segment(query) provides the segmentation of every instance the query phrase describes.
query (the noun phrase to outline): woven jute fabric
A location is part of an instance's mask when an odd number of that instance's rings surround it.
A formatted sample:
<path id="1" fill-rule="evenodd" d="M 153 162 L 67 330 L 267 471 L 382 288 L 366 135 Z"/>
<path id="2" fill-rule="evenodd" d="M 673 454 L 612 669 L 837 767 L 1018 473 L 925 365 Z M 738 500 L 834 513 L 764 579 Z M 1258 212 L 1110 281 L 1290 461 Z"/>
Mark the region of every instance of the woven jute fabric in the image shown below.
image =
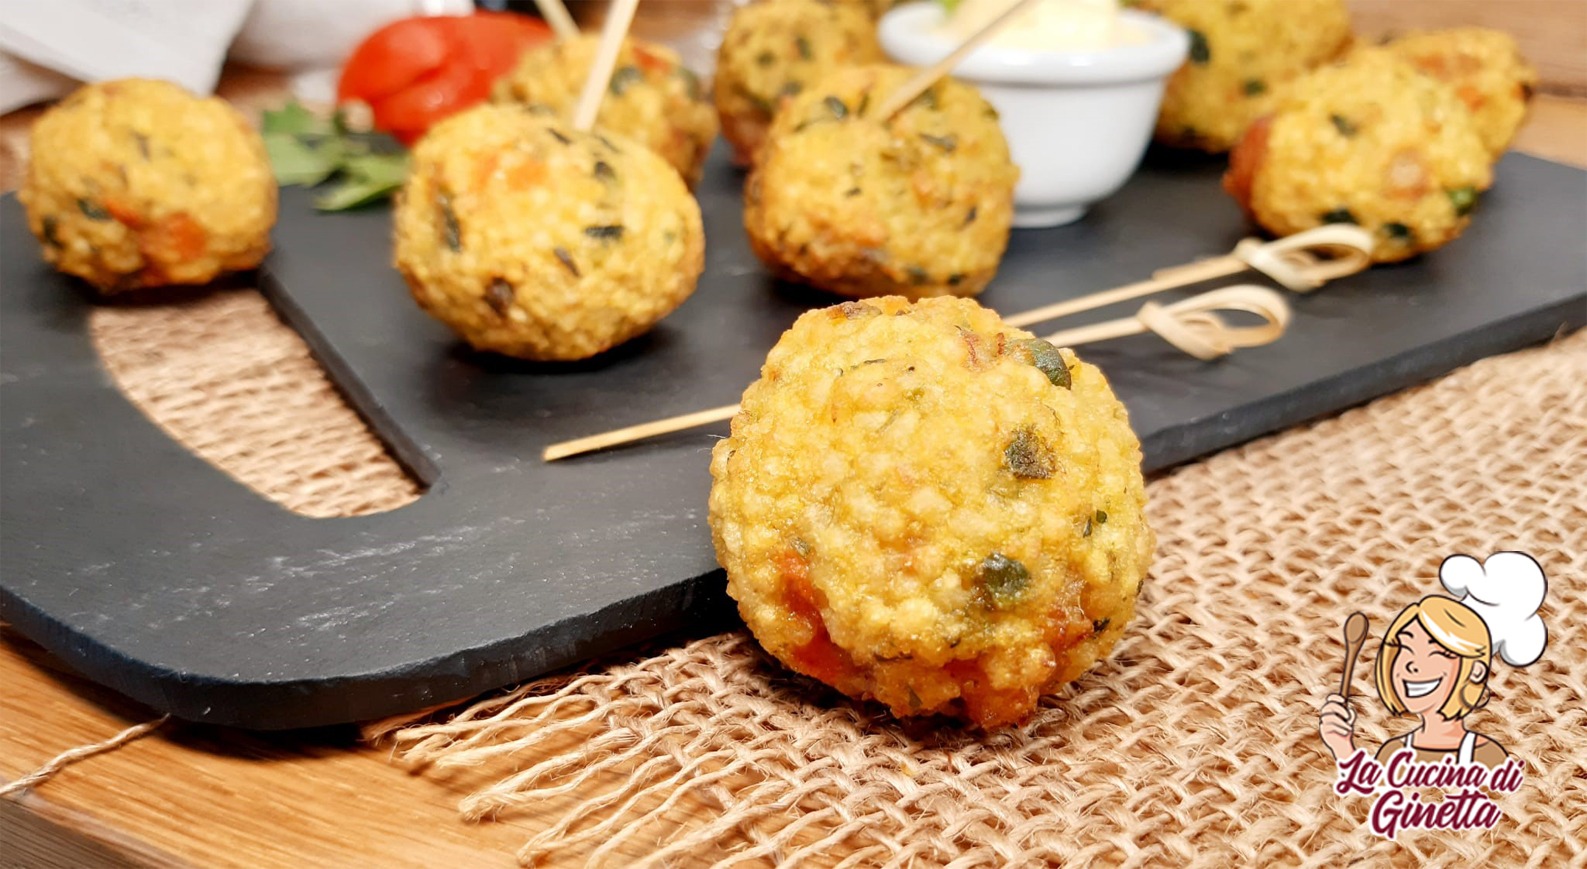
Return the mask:
<path id="1" fill-rule="evenodd" d="M 944 721 L 900 722 L 780 669 L 743 632 L 648 647 L 423 718 L 370 725 L 367 735 L 392 745 L 394 760 L 462 790 L 461 815 L 480 821 L 531 809 L 547 823 L 518 855 L 527 863 L 660 865 L 874 865 L 909 866 L 1350 864 L 1587 866 L 1587 545 L 1587 333 L 1464 368 L 1438 381 L 1181 468 L 1150 483 L 1150 516 L 1161 544 L 1134 623 L 1110 659 L 1051 697 L 1027 725 L 983 735 Z M 1317 709 L 1342 672 L 1341 622 L 1355 609 L 1371 618 L 1370 655 L 1386 622 L 1411 601 L 1438 590 L 1437 566 L 1448 553 L 1531 552 L 1551 580 L 1542 612 L 1551 636 L 1543 660 L 1523 670 L 1496 664 L 1493 701 L 1469 721 L 1527 764 L 1524 787 L 1498 799 L 1505 815 L 1492 831 L 1407 831 L 1391 842 L 1367 832 L 1368 800 L 1334 795 L 1334 765 L 1317 736 Z M 249 486 L 302 513 L 332 515 L 392 508 L 415 498 L 415 488 L 339 398 L 300 342 L 253 292 L 230 292 L 187 301 L 98 309 L 95 339 L 116 382 L 167 431 Z M 1390 718 L 1375 699 L 1366 662 L 1356 670 L 1357 740 L 1373 747 L 1413 726 Z"/>

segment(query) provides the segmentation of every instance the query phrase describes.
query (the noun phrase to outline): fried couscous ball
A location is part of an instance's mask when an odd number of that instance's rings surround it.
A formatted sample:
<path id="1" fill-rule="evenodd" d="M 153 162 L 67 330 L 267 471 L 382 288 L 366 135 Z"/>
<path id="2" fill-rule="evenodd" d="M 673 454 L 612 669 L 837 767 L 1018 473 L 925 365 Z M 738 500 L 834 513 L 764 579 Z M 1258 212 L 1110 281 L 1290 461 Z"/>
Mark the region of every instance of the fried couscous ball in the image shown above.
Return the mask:
<path id="1" fill-rule="evenodd" d="M 1422 72 L 1449 84 L 1475 117 L 1478 131 L 1491 155 L 1496 159 L 1506 150 L 1525 118 L 1529 102 L 1538 80 L 1537 71 L 1526 62 L 1513 38 L 1502 31 L 1473 27 L 1406 35 L 1389 43 L 1388 48 Z"/>
<path id="2" fill-rule="evenodd" d="M 1155 545 L 1144 515 L 1145 493 L 1138 439 L 1099 369 L 1016 328 L 971 300 L 886 297 L 808 312 L 777 342 L 732 423 L 731 435 L 713 448 L 709 518 L 717 553 L 742 616 L 762 645 L 786 665 L 854 697 L 879 700 L 898 715 L 953 713 L 988 728 L 1025 719 L 1043 693 L 1076 678 L 1109 652 L 1127 626 Z"/>
<path id="3" fill-rule="evenodd" d="M 1480 194 L 1492 184 L 1492 167 L 1471 115 L 1449 87 L 1426 76 L 1383 49 L 1363 49 L 1352 53 L 1344 62 L 1317 71 L 1285 92 L 1272 116 L 1254 124 L 1233 153 L 1223 185 L 1260 225 L 1281 237 L 1328 223 L 1356 223 L 1375 233 L 1374 261 L 1402 260 L 1448 243 L 1463 231 Z"/>
<path id="4" fill-rule="evenodd" d="M 780 276 L 848 296 L 902 295 L 911 298 L 947 295 L 970 296 L 980 292 L 994 275 L 1008 240 L 1013 214 L 1013 192 L 1018 176 L 994 110 L 973 87 L 949 78 L 939 82 L 885 123 L 867 114 L 912 75 L 905 67 L 874 65 L 840 70 L 817 81 L 779 111 L 767 144 L 746 183 L 744 220 L 753 251 Z"/>
<path id="5" fill-rule="evenodd" d="M 779 104 L 786 98 L 796 95 L 833 68 L 881 62 L 884 58 L 871 12 L 861 2 L 833 3 L 822 0 L 764 0 L 736 9 L 719 50 L 714 95 L 724 136 L 732 145 L 738 163 L 749 166 L 760 148 Z"/>
<path id="6" fill-rule="evenodd" d="M 47 263 L 111 293 L 152 286 L 205 284 L 224 273 L 257 267 L 270 248 L 269 234 L 277 215 L 277 189 L 261 137 L 240 113 L 220 99 L 198 97 L 170 82 L 141 79 L 123 79 L 84 86 L 40 117 L 31 130 L 31 156 L 19 196 Z"/>
<path id="7" fill-rule="evenodd" d="M 414 147 L 410 172 L 395 209 L 395 262 L 420 306 L 478 349 L 534 360 L 575 360 L 590 357 L 642 334 L 691 295 L 703 266 L 703 233 L 698 205 L 674 170 L 650 149 L 612 134 L 581 134 L 560 120 L 512 106 L 484 105 L 460 113 L 433 127 Z"/>
<path id="8" fill-rule="evenodd" d="M 622 47 L 596 121 L 597 127 L 635 140 L 660 154 L 692 187 L 701 177 L 702 167 L 717 132 L 717 116 L 696 74 L 681 64 L 678 53 L 664 46 L 627 38 Z M 496 82 L 492 100 L 548 108 L 561 115 L 572 115 L 600 42 L 598 36 L 586 35 L 567 41 L 554 41 L 524 53 L 514 71 Z"/>
<path id="9" fill-rule="evenodd" d="M 1351 40 L 1349 14 L 1344 0 L 1141 0 L 1137 7 L 1156 12 L 1188 29 L 1191 42 L 1188 60 L 1167 82 L 1156 130 L 1157 141 L 1174 147 L 1195 148 L 1215 153 L 1229 150 L 1251 122 L 1268 112 L 1282 87 L 1314 68 L 1341 55 Z"/>

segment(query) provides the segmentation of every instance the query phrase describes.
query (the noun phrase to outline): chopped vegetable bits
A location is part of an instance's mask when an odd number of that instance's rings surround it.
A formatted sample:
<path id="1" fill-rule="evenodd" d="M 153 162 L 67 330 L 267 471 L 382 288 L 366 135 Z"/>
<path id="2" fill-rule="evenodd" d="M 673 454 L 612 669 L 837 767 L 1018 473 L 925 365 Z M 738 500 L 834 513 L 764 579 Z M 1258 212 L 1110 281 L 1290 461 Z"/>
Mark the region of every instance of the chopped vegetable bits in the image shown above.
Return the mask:
<path id="1" fill-rule="evenodd" d="M 256 267 L 270 248 L 269 233 L 277 215 L 277 190 L 261 137 L 239 113 L 219 98 L 200 98 L 173 84 L 157 80 L 125 79 L 87 85 L 44 113 L 31 130 L 31 156 L 19 196 L 46 261 L 61 271 L 80 277 L 107 293 L 172 284 L 205 284 L 224 273 Z"/>
<path id="2" fill-rule="evenodd" d="M 395 211 L 395 261 L 420 305 L 478 349 L 534 360 L 575 360 L 592 356 L 645 332 L 692 293 L 703 266 L 704 241 L 699 209 L 676 172 L 654 152 L 620 137 L 579 133 L 555 117 L 534 114 L 517 105 L 486 105 L 470 109 L 439 124 L 414 147 L 411 170 Z"/>
<path id="3" fill-rule="evenodd" d="M 716 550 L 742 617 L 762 644 L 783 663 L 857 698 L 876 699 L 898 715 L 953 714 L 988 728 L 1025 719 L 1043 694 L 1076 677 L 1108 653 L 1127 627 L 1152 554 L 1138 442 L 1102 374 L 1067 350 L 1051 348 L 968 299 L 884 297 L 808 312 L 781 338 L 745 395 L 730 434 L 712 450 L 710 518 Z M 1065 369 L 1063 378 L 1043 369 L 1055 361 Z"/>

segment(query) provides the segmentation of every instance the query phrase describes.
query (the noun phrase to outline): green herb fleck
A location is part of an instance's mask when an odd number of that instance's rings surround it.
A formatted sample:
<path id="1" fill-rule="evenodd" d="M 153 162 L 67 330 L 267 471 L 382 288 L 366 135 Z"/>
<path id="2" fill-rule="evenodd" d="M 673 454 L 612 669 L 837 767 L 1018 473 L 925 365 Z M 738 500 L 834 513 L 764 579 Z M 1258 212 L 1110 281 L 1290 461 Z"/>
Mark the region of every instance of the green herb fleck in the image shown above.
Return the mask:
<path id="1" fill-rule="evenodd" d="M 1341 115 L 1333 113 L 1330 117 L 1331 122 L 1341 136 L 1348 138 L 1353 137 L 1359 132 L 1358 126 L 1348 119 Z"/>
<path id="2" fill-rule="evenodd" d="M 910 264 L 905 270 L 911 284 L 915 286 L 923 285 L 929 282 L 930 276 L 927 270 L 920 265 Z"/>
<path id="3" fill-rule="evenodd" d="M 1101 634 L 1107 630 L 1111 623 L 1111 618 L 1104 618 L 1100 620 L 1093 620 L 1092 625 L 1094 634 Z"/>
<path id="4" fill-rule="evenodd" d="M 102 207 L 88 199 L 84 198 L 78 198 L 77 203 L 79 211 L 90 220 L 97 221 L 107 221 L 111 219 L 111 215 Z"/>
<path id="5" fill-rule="evenodd" d="M 1479 193 L 1472 185 L 1448 190 L 1447 194 L 1449 198 L 1457 216 L 1464 217 L 1470 214 L 1478 203 Z"/>
<path id="6" fill-rule="evenodd" d="M 791 544 L 792 548 L 803 558 L 808 558 L 811 552 L 811 547 L 809 543 L 801 538 L 795 537 Z"/>
<path id="7" fill-rule="evenodd" d="M 506 316 L 515 298 L 515 294 L 511 285 L 503 279 L 495 277 L 486 289 L 485 300 L 488 306 L 499 316 Z"/>
<path id="8" fill-rule="evenodd" d="M 911 107 L 918 104 L 927 109 L 934 110 L 939 109 L 939 99 L 935 86 L 923 92 L 910 103 Z"/>
<path id="9" fill-rule="evenodd" d="M 871 100 L 871 92 L 868 90 L 863 93 L 860 101 L 854 113 L 857 117 L 865 115 Z"/>
<path id="10" fill-rule="evenodd" d="M 584 234 L 593 239 L 617 241 L 621 239 L 625 228 L 619 224 L 612 225 L 592 225 L 584 228 Z"/>
<path id="11" fill-rule="evenodd" d="M 1031 428 L 1027 427 L 1016 431 L 1004 451 L 1004 464 L 1016 477 L 1024 479 L 1047 479 L 1052 477 L 1056 469 L 1056 460 L 1052 450 Z"/>
<path id="12" fill-rule="evenodd" d="M 813 59 L 813 51 L 811 43 L 805 35 L 798 35 L 795 39 L 795 43 L 797 51 L 801 60 L 808 61 Z"/>
<path id="13" fill-rule="evenodd" d="M 547 127 L 547 132 L 560 143 L 564 145 L 572 145 L 572 140 L 562 132 L 553 127 Z"/>
<path id="14" fill-rule="evenodd" d="M 852 187 L 845 192 L 845 196 L 849 198 L 860 196 L 862 192 L 861 188 L 857 187 Z"/>
<path id="15" fill-rule="evenodd" d="M 681 65 L 676 68 L 676 73 L 684 82 L 687 95 L 691 100 L 698 101 L 703 98 L 703 89 L 698 75 L 690 69 Z"/>
<path id="16" fill-rule="evenodd" d="M 804 84 L 794 79 L 783 84 L 779 92 L 781 96 L 788 97 L 793 97 L 799 95 L 803 90 Z"/>
<path id="17" fill-rule="evenodd" d="M 1245 80 L 1242 87 L 1244 95 L 1251 97 L 1258 96 L 1265 93 L 1268 89 L 1267 84 L 1261 79 L 1254 78 Z"/>
<path id="18" fill-rule="evenodd" d="M 637 66 L 627 65 L 619 68 L 613 73 L 609 83 L 609 92 L 615 96 L 621 96 L 633 85 L 643 81 L 644 77 L 643 73 Z"/>
<path id="19" fill-rule="evenodd" d="M 132 135 L 142 160 L 147 161 L 151 159 L 150 141 L 146 135 L 138 132 L 133 132 Z"/>
<path id="20" fill-rule="evenodd" d="M 594 165 L 593 170 L 594 177 L 604 182 L 615 182 L 617 177 L 615 171 L 608 163 L 603 160 L 597 160 Z"/>
<path id="21" fill-rule="evenodd" d="M 962 273 L 954 273 L 949 276 L 947 285 L 955 287 L 960 285 L 965 279 L 966 275 Z"/>
<path id="22" fill-rule="evenodd" d="M 459 252 L 462 248 L 459 222 L 453 209 L 450 196 L 444 193 L 437 195 L 437 204 L 442 220 L 442 239 L 447 248 L 454 252 Z"/>
<path id="23" fill-rule="evenodd" d="M 570 272 L 573 277 L 577 278 L 581 276 L 580 271 L 575 261 L 569 251 L 561 247 L 557 247 L 552 251 L 561 264 Z"/>
<path id="24" fill-rule="evenodd" d="M 1206 37 L 1200 30 L 1188 29 L 1189 41 L 1189 60 L 1198 65 L 1206 65 L 1210 60 L 1210 47 Z"/>
<path id="25" fill-rule="evenodd" d="M 1085 521 L 1082 531 L 1082 537 L 1087 538 L 1091 536 L 1093 531 L 1093 518 L 1088 516 Z"/>
<path id="26" fill-rule="evenodd" d="M 756 57 L 756 62 L 759 67 L 769 67 L 773 65 L 776 59 L 774 54 L 770 51 L 762 51 Z"/>
<path id="27" fill-rule="evenodd" d="M 1395 222 L 1391 222 L 1384 225 L 1382 228 L 1385 234 L 1394 242 L 1400 244 L 1410 244 L 1414 237 L 1414 233 L 1412 229 L 1403 223 Z"/>
<path id="28" fill-rule="evenodd" d="M 1046 375 L 1052 384 L 1066 389 L 1071 387 L 1071 375 L 1061 352 L 1049 342 L 1039 338 L 1031 338 L 1018 341 L 1016 345 L 1027 351 L 1030 356 L 1029 362 Z"/>
<path id="29" fill-rule="evenodd" d="M 985 601 L 991 608 L 1000 609 L 1017 603 L 1029 584 L 1030 576 L 1026 567 L 1018 561 L 994 552 L 981 562 L 975 569 L 975 582 L 984 593 Z"/>
<path id="30" fill-rule="evenodd" d="M 971 206 L 966 215 L 963 225 L 968 226 L 974 222 L 978 216 L 978 206 Z"/>
<path id="31" fill-rule="evenodd" d="M 1099 509 L 1095 511 L 1093 518 L 1097 524 L 1105 524 L 1108 520 L 1108 513 L 1103 510 Z"/>
<path id="32" fill-rule="evenodd" d="M 922 708 L 923 702 L 911 685 L 907 690 L 907 699 L 910 709 L 917 712 Z"/>
<path id="33" fill-rule="evenodd" d="M 834 119 L 841 120 L 847 116 L 848 112 L 847 106 L 838 97 L 829 95 L 823 99 L 823 105 Z"/>
<path id="34" fill-rule="evenodd" d="M 1321 222 L 1325 224 L 1359 224 L 1358 220 L 1348 208 L 1340 207 L 1324 213 L 1320 216 Z"/>
<path id="35" fill-rule="evenodd" d="M 938 136 L 930 134 L 921 133 L 920 138 L 926 142 L 939 148 L 948 153 L 952 153 L 956 150 L 957 144 L 957 139 L 955 135 Z"/>

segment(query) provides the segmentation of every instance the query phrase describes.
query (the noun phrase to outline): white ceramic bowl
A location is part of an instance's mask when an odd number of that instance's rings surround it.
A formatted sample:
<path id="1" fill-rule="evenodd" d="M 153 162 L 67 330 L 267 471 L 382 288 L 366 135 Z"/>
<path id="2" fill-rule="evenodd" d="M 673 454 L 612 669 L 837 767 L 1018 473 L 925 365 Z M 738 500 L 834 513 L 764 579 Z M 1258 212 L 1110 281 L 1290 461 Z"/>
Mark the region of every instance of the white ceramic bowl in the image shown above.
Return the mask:
<path id="1" fill-rule="evenodd" d="M 967 56 L 954 70 L 954 76 L 975 85 L 999 113 L 1013 159 L 1022 171 L 1015 193 L 1015 227 L 1052 227 L 1079 219 L 1088 206 L 1116 192 L 1136 169 L 1150 140 L 1167 77 L 1184 62 L 1190 41 L 1182 29 L 1156 16 L 1126 10 L 1120 13 L 1127 25 L 1146 35 L 1143 41 L 1095 51 L 1032 51 L 984 45 Z M 913 66 L 928 66 L 949 54 L 957 44 L 941 32 L 945 13 L 937 2 L 901 5 L 882 18 L 879 35 L 884 50 L 894 61 Z"/>

